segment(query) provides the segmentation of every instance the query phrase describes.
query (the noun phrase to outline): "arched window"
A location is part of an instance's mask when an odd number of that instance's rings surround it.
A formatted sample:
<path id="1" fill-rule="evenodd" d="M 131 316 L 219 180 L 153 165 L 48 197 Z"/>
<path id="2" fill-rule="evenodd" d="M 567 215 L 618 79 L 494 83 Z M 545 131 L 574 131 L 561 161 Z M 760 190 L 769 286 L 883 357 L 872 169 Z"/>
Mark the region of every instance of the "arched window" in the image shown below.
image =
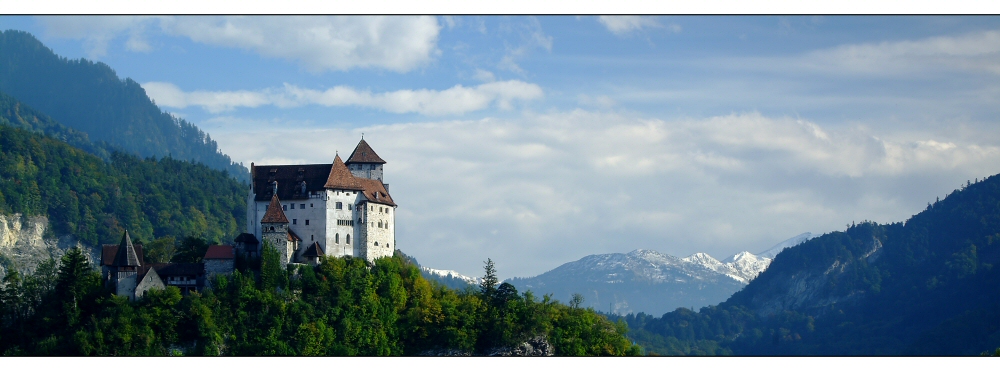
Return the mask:
<path id="1" fill-rule="evenodd" d="M 378 246 L 378 242 L 376 242 L 375 241 L 374 246 Z"/>
<path id="2" fill-rule="evenodd" d="M 378 227 L 381 228 L 382 228 L 382 223 L 380 220 L 378 223 Z"/>
<path id="3" fill-rule="evenodd" d="M 337 234 L 335 234 L 335 243 L 339 243 L 339 233 Z"/>
<path id="4" fill-rule="evenodd" d="M 347 234 L 346 237 L 346 241 L 345 239 L 346 244 L 350 244 L 351 243 L 351 239 L 350 234 Z"/>

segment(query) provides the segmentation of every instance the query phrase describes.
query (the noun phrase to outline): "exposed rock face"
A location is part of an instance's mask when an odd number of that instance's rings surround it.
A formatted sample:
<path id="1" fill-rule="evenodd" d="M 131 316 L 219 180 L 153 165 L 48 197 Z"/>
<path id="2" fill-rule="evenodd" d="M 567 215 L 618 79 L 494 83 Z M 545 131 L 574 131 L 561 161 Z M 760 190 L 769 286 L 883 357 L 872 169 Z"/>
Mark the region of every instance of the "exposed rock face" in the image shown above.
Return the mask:
<path id="1" fill-rule="evenodd" d="M 0 214 L 0 279 L 6 276 L 7 272 L 14 269 L 23 273 L 32 273 L 40 263 L 51 258 L 58 260 L 63 256 L 68 249 L 78 246 L 82 248 L 92 265 L 96 266 L 99 262 L 99 248 L 90 247 L 83 244 L 70 235 L 53 238 L 44 238 L 45 231 L 48 226 L 48 219 L 43 216 L 36 216 L 24 217 L 20 214 L 6 215 Z"/>
<path id="2" fill-rule="evenodd" d="M 536 336 L 522 343 L 515 347 L 502 347 L 490 349 L 484 354 L 473 354 L 452 349 L 429 350 L 420 353 L 419 356 L 552 356 L 556 353 L 554 349 L 544 336 Z"/>
<path id="3" fill-rule="evenodd" d="M 554 349 L 544 336 L 537 336 L 522 343 L 516 347 L 512 348 L 505 347 L 492 349 L 486 354 L 489 356 L 550 356 L 554 355 Z"/>

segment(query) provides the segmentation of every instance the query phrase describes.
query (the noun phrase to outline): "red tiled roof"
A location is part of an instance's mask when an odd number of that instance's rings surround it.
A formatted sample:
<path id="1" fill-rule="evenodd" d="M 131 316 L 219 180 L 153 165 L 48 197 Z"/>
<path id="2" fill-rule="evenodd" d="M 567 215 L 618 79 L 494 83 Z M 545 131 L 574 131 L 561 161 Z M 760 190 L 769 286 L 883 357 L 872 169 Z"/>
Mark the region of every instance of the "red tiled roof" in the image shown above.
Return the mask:
<path id="1" fill-rule="evenodd" d="M 392 199 L 382 182 L 376 179 L 356 178 L 358 182 L 362 184 L 364 188 L 362 192 L 369 202 L 378 203 L 393 206 L 397 206 Z"/>
<path id="2" fill-rule="evenodd" d="M 289 228 L 287 232 L 288 236 L 288 241 L 302 241 L 302 239 L 290 229 Z"/>
<path id="3" fill-rule="evenodd" d="M 338 155 L 336 155 L 328 176 L 327 180 L 324 186 L 326 188 L 356 190 L 362 190 L 363 186 L 358 182 L 358 178 L 353 175 Z"/>
<path id="4" fill-rule="evenodd" d="M 208 247 L 204 259 L 234 259 L 234 254 L 232 246 L 224 245 L 212 245 Z"/>
<path id="5" fill-rule="evenodd" d="M 352 153 L 347 162 L 348 163 L 372 163 L 385 164 L 386 162 L 377 155 L 364 139 L 362 139 Z"/>
<path id="6" fill-rule="evenodd" d="M 282 207 L 280 203 L 277 195 L 275 194 L 272 198 L 270 203 L 261 221 L 263 223 L 289 223 L 289 222 L 283 211 Z"/>

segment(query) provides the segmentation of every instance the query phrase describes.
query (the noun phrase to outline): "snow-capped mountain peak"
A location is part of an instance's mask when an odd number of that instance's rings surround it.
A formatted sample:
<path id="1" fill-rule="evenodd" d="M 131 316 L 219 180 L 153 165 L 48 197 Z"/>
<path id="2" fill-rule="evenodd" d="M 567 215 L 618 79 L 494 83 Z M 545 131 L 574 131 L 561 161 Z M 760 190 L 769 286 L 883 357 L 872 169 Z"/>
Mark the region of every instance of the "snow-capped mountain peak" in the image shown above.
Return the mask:
<path id="1" fill-rule="evenodd" d="M 445 278 L 449 277 L 459 279 L 468 283 L 472 285 L 478 285 L 481 283 L 482 279 L 478 277 L 472 277 L 463 275 L 453 270 L 446 270 L 436 269 L 425 267 L 419 267 L 424 271 L 431 274 Z"/>

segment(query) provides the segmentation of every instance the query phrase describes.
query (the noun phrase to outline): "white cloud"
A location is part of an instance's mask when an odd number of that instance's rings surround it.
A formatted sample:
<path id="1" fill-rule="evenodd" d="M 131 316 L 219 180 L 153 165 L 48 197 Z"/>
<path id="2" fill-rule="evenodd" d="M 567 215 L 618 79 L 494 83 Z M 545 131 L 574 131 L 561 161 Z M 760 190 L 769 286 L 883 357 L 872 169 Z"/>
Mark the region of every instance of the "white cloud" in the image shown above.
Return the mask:
<path id="1" fill-rule="evenodd" d="M 373 108 L 394 113 L 417 113 L 425 115 L 454 115 L 485 109 L 493 105 L 502 110 L 511 109 L 515 101 L 527 101 L 539 99 L 543 96 L 542 89 L 537 85 L 517 80 L 506 80 L 486 83 L 471 87 L 458 85 L 445 90 L 402 90 L 380 93 L 359 90 L 346 86 L 339 86 L 324 90 L 308 89 L 286 83 L 282 88 L 267 89 L 256 91 L 201 91 L 185 92 L 171 83 L 159 82 L 149 82 L 142 85 L 149 95 L 161 107 L 184 108 L 191 106 L 199 106 L 210 112 L 216 113 L 242 107 L 258 107 L 264 105 L 272 105 L 285 108 L 307 105 L 320 105 L 329 107 L 350 106 Z"/>
<path id="2" fill-rule="evenodd" d="M 916 73 L 951 71 L 960 70 L 1000 74 L 1000 30 L 975 32 L 954 36 L 939 36 L 916 40 L 890 41 L 875 43 L 847 44 L 813 51 L 797 56 L 773 58 L 757 58 L 734 60 L 731 66 L 737 68 L 747 68 L 780 71 L 793 71 L 865 75 L 910 76 Z"/>
<path id="3" fill-rule="evenodd" d="M 968 179 L 996 173 L 1000 149 L 943 137 L 880 137 L 859 126 L 828 128 L 806 120 L 768 117 L 757 113 L 668 121 L 625 114 L 578 111 L 526 115 L 513 119 L 486 119 L 393 124 L 350 129 L 313 129 L 272 123 L 231 125 L 232 131 L 211 133 L 224 150 L 240 162 L 329 163 L 336 151 L 351 151 L 361 133 L 387 163 L 386 180 L 399 206 L 397 238 L 401 249 L 418 257 L 422 264 L 476 275 L 487 256 L 497 261 L 502 276 L 532 276 L 588 254 L 650 248 L 681 256 L 702 250 L 720 258 L 742 250 L 758 251 L 800 232 L 820 233 L 840 229 L 852 220 L 901 221 L 921 209 L 927 202 L 944 195 Z M 289 139 L 277 145 L 269 139 L 275 134 Z"/>
<path id="4" fill-rule="evenodd" d="M 211 17 L 197 16 L 175 17 L 89 17 L 44 17 L 40 18 L 47 31 L 55 37 L 83 39 L 92 59 L 106 55 L 109 42 L 123 34 L 128 36 L 125 48 L 135 51 L 148 51 L 152 49 L 143 36 L 148 29 L 155 29 L 168 34 L 186 37 L 196 42 L 225 47 L 233 47 L 251 51 L 263 56 L 293 60 L 313 71 L 334 70 L 348 70 L 356 68 L 378 68 L 405 73 L 428 63 L 437 52 L 436 46 L 440 27 L 435 17 L 360 17 L 278 16 L 256 17 Z"/>
<path id="5" fill-rule="evenodd" d="M 634 31 L 652 27 L 654 28 L 663 26 L 657 20 L 651 17 L 643 16 L 599 16 L 598 21 L 606 27 L 611 32 L 619 36 L 628 34 Z M 680 32 L 680 25 L 671 25 L 672 32 Z"/>
<path id="6" fill-rule="evenodd" d="M 146 27 L 149 22 L 154 21 L 155 17 L 100 16 L 99 16 L 63 16 L 59 17 L 39 17 L 40 22 L 45 28 L 47 34 L 54 37 L 76 39 L 83 40 L 86 53 L 90 59 L 98 59 L 106 55 L 111 41 L 123 35 L 127 37 L 125 45 L 127 50 L 143 52 L 147 52 L 153 50 L 145 38 Z"/>

